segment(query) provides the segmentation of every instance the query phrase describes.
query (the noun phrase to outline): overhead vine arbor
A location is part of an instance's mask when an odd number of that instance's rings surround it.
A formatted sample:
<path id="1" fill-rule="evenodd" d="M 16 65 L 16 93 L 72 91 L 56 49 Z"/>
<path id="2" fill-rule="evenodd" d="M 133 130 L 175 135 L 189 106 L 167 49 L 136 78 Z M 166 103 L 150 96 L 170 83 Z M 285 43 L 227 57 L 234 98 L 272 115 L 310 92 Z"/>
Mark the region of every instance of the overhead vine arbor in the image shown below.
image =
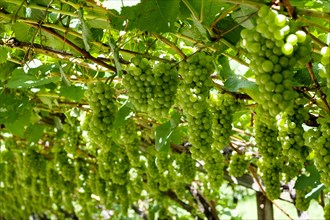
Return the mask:
<path id="1" fill-rule="evenodd" d="M 58 219 L 240 219 L 234 212 L 238 200 L 255 192 L 257 208 L 248 210 L 257 214 L 258 219 L 274 219 L 273 206 L 277 207 L 289 219 L 297 218 L 287 212 L 287 207 L 279 204 L 279 199 L 293 204 L 300 219 L 307 219 L 309 203 L 314 200 L 324 212 L 324 218 L 330 220 L 329 187 L 330 183 L 330 50 L 328 46 L 330 39 L 330 1 L 312 0 L 141 0 L 132 5 L 132 1 L 122 1 L 123 7 L 114 8 L 121 1 L 107 0 L 0 0 L 0 13 L 0 219 Z"/>

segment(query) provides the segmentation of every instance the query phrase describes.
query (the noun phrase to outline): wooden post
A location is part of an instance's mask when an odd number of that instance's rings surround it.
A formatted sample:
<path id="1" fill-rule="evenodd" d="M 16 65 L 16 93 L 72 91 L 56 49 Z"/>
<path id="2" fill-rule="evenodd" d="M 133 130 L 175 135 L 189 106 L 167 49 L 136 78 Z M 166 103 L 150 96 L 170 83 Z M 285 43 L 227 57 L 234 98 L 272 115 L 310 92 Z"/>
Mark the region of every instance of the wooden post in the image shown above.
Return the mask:
<path id="1" fill-rule="evenodd" d="M 257 191 L 256 194 L 257 206 L 258 220 L 274 220 L 273 205 L 271 201 L 265 196 L 264 196 L 262 192 Z"/>

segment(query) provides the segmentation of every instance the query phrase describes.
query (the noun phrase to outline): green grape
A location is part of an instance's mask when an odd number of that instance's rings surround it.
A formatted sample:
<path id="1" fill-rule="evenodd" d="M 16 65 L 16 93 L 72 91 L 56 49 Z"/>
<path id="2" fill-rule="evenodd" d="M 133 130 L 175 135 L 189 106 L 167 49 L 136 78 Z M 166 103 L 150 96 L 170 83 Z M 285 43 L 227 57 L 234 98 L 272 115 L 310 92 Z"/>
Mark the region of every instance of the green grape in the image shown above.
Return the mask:
<path id="1" fill-rule="evenodd" d="M 190 57 L 186 61 L 179 63 L 179 73 L 183 79 L 179 85 L 177 99 L 187 119 L 189 131 L 189 139 L 192 144 L 191 151 L 193 158 L 203 158 L 210 148 L 213 141 L 212 138 L 211 124 L 210 113 L 208 109 L 208 105 L 207 100 L 212 83 L 210 76 L 214 69 L 211 62 L 212 58 L 203 52 L 199 52 Z"/>
<path id="2" fill-rule="evenodd" d="M 322 54 L 321 63 L 323 64 L 323 68 L 320 69 L 319 74 L 320 76 L 326 80 L 326 86 L 329 90 L 330 88 L 330 55 L 330 48 L 328 47 L 323 47 L 321 50 L 321 56 Z M 328 98 L 329 100 L 329 97 Z"/>
<path id="3" fill-rule="evenodd" d="M 156 155 L 156 162 L 155 160 L 158 172 L 159 170 L 159 173 L 163 173 L 167 171 L 172 161 L 172 159 L 170 153 L 171 152 L 163 151 L 158 151 Z"/>
<path id="4" fill-rule="evenodd" d="M 256 82 L 262 95 L 259 98 L 259 102 L 263 107 L 273 117 L 280 113 L 292 108 L 293 102 L 298 95 L 292 88 L 294 79 L 293 77 L 294 73 L 293 71 L 295 67 L 305 65 L 310 59 L 311 41 L 304 31 L 296 31 L 293 27 L 293 21 L 278 12 L 267 7 L 263 6 L 258 13 L 257 24 L 255 28 L 251 29 L 243 29 L 241 33 L 242 40 L 240 46 L 247 51 L 247 56 L 250 60 L 250 67 L 256 75 Z M 287 74 L 284 76 L 284 71 Z"/>
<path id="5" fill-rule="evenodd" d="M 65 142 L 64 150 L 68 153 L 75 155 L 78 148 L 79 143 L 79 139 L 82 134 L 80 128 L 80 121 L 75 117 L 69 117 L 65 119 L 66 123 L 63 124 L 64 137 L 63 138 Z"/>
<path id="6" fill-rule="evenodd" d="M 100 177 L 104 179 L 105 180 L 110 180 L 114 183 L 118 185 L 124 185 L 127 183 L 129 174 L 128 173 L 130 168 L 130 164 L 124 148 L 114 145 L 108 151 L 101 149 L 98 153 L 98 165 Z"/>
<path id="7" fill-rule="evenodd" d="M 293 161 L 297 161 L 297 163 L 301 162 L 305 162 L 306 159 L 309 154 L 309 149 L 305 146 L 304 133 L 305 132 L 302 126 L 303 123 L 308 120 L 308 110 L 304 108 L 305 100 L 301 98 L 295 99 L 295 103 L 291 111 L 284 112 L 280 114 L 278 119 L 279 138 L 282 144 L 282 153 Z"/>
<path id="8" fill-rule="evenodd" d="M 65 181 L 72 181 L 75 176 L 75 171 L 74 167 L 70 158 L 68 158 L 67 153 L 64 151 L 60 152 L 55 155 L 55 160 L 57 169 L 59 170 Z"/>
<path id="9" fill-rule="evenodd" d="M 196 161 L 192 158 L 190 154 L 184 153 L 180 153 L 182 154 L 176 154 L 175 157 L 175 162 L 178 167 L 177 168 L 177 169 L 172 171 L 175 179 L 176 183 L 184 183 L 189 184 L 194 180 L 196 173 Z"/>
<path id="10" fill-rule="evenodd" d="M 260 162 L 259 166 L 259 170 L 261 174 L 261 177 L 265 186 L 267 195 L 270 200 L 273 200 L 279 198 L 281 190 L 280 187 L 281 187 L 280 178 L 281 166 L 277 160 L 276 159 L 264 157 Z"/>
<path id="11" fill-rule="evenodd" d="M 280 155 L 281 148 L 281 144 L 277 139 L 278 133 L 277 128 L 275 125 L 275 120 L 260 107 L 258 107 L 257 112 L 255 119 L 255 137 L 258 150 L 259 153 L 264 157 L 275 158 Z"/>
<path id="12" fill-rule="evenodd" d="M 228 168 L 229 175 L 236 177 L 239 177 L 244 175 L 247 171 L 250 161 L 251 155 L 247 154 L 248 153 L 243 154 L 239 154 L 235 151 L 234 151 L 231 156 Z"/>
<path id="13" fill-rule="evenodd" d="M 311 129 L 305 134 L 305 139 L 307 144 L 311 147 L 314 152 L 315 156 L 314 161 L 316 167 L 320 173 L 320 179 L 323 184 L 327 187 L 330 187 L 330 115 L 326 115 L 325 117 L 320 117 L 316 120 L 320 125 L 317 131 L 315 131 Z"/>
<path id="14" fill-rule="evenodd" d="M 330 203 L 328 203 L 328 204 L 324 206 L 324 219 L 326 220 L 330 220 Z"/>
<path id="15" fill-rule="evenodd" d="M 127 155 L 129 159 L 130 163 L 133 167 L 139 167 L 140 165 L 140 155 L 141 155 L 139 147 L 140 147 L 140 141 L 134 120 L 130 118 L 131 119 L 128 119 L 124 125 L 120 127 L 119 132 L 114 138 L 115 138 L 115 140 L 119 145 L 124 147 Z"/>
<path id="16" fill-rule="evenodd" d="M 220 151 L 224 147 L 229 145 L 230 141 L 230 136 L 233 133 L 232 128 L 233 114 L 238 108 L 237 104 L 232 96 L 224 94 L 220 94 L 216 95 L 213 95 L 209 100 L 210 109 L 212 121 L 212 129 L 214 142 L 218 143 L 214 146 L 218 146 Z"/>
<path id="17" fill-rule="evenodd" d="M 132 64 L 128 68 L 127 73 L 123 80 L 123 84 L 127 91 L 128 96 L 130 100 L 135 107 L 137 111 L 146 112 L 151 116 L 156 118 L 163 117 L 167 117 L 169 110 L 174 103 L 177 86 L 178 77 L 177 72 L 170 64 L 166 63 L 160 63 L 154 64 L 149 61 L 145 58 L 136 57 L 132 59 Z"/>
<path id="18" fill-rule="evenodd" d="M 88 89 L 85 94 L 91 109 L 92 109 L 92 115 L 85 123 L 85 127 L 87 127 L 88 135 L 91 140 L 93 144 L 99 147 L 107 147 L 108 144 L 111 143 L 112 125 L 113 121 L 114 121 L 114 117 L 117 111 L 117 107 L 113 98 L 114 93 L 114 89 L 109 85 L 102 82 L 93 83 L 88 85 Z"/>
<path id="19" fill-rule="evenodd" d="M 308 200 L 304 197 L 311 191 L 310 187 L 309 187 L 305 189 L 296 189 L 296 193 L 295 204 L 296 208 L 301 211 L 307 211 L 309 207 L 310 203 L 310 200 Z"/>
<path id="20" fill-rule="evenodd" d="M 301 172 L 304 167 L 304 163 L 300 160 L 296 160 L 291 158 L 287 158 L 287 159 L 283 161 L 282 168 L 282 176 L 284 181 L 287 182 L 288 182 L 298 176 Z"/>
<path id="21" fill-rule="evenodd" d="M 209 151 L 205 159 L 204 160 L 205 163 L 204 168 L 207 172 L 208 176 L 208 180 L 212 189 L 218 189 L 221 185 L 223 181 L 223 177 L 224 173 L 223 168 L 224 170 L 224 157 L 220 151 L 216 150 L 216 147 L 212 147 Z"/>

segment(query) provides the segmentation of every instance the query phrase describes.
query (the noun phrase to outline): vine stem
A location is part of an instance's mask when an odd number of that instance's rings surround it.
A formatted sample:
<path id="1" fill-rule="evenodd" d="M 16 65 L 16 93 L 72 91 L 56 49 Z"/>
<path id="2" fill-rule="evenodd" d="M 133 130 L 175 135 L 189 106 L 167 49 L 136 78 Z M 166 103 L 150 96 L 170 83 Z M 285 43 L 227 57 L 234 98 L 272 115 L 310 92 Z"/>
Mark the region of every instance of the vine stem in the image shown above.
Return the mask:
<path id="1" fill-rule="evenodd" d="M 209 46 L 205 46 L 204 44 L 189 37 L 185 35 L 178 33 L 174 35 L 181 39 L 186 40 L 200 47 L 209 49 L 210 50 L 213 52 L 217 52 L 217 49 L 213 47 Z M 231 59 L 236 61 L 237 62 L 248 67 L 249 67 L 249 64 L 242 60 L 237 58 L 238 57 L 223 52 L 221 54 Z"/>
<path id="2" fill-rule="evenodd" d="M 83 49 L 82 49 L 67 39 L 51 29 L 41 26 L 33 24 L 30 24 L 30 26 L 35 27 L 33 28 L 40 29 L 52 35 L 79 53 L 85 58 L 90 60 L 97 64 L 106 68 L 111 71 L 116 72 L 116 68 L 110 65 L 109 65 L 102 61 L 92 56 L 86 51 Z"/>
<path id="3" fill-rule="evenodd" d="M 258 177 L 258 176 L 255 171 L 255 168 L 250 165 L 248 168 L 248 169 L 252 175 L 253 179 L 255 180 L 259 187 L 261 191 L 267 198 L 270 201 L 284 214 L 291 220 L 294 220 L 286 211 L 279 206 L 276 202 L 269 199 L 266 192 L 261 183 Z"/>
<path id="4" fill-rule="evenodd" d="M 329 114 L 330 112 L 330 108 L 329 104 L 326 99 L 326 96 L 321 89 L 319 84 L 315 76 L 314 72 L 312 68 L 312 62 L 310 62 L 306 64 L 306 67 L 309 73 L 311 78 L 315 85 L 315 87 L 320 97 L 324 104 L 326 109 L 325 109 Z"/>
<path id="5" fill-rule="evenodd" d="M 178 53 L 178 54 L 182 59 L 186 59 L 186 57 L 184 53 L 172 42 L 166 38 L 158 34 L 154 33 L 152 35 L 156 38 L 163 42 L 169 46 Z"/>

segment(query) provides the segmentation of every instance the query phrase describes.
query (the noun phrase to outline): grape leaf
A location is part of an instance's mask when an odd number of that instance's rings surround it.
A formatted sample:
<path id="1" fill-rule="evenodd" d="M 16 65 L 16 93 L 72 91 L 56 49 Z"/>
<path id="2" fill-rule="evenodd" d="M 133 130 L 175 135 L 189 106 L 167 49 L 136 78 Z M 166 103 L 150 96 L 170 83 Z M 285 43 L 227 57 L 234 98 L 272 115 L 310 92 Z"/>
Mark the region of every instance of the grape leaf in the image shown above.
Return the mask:
<path id="1" fill-rule="evenodd" d="M 220 33 L 227 33 L 223 35 L 223 38 L 233 45 L 236 45 L 239 40 L 241 39 L 240 37 L 240 33 L 243 28 L 242 26 L 235 26 L 239 24 L 231 17 L 226 17 L 222 19 L 221 20 L 221 21 L 217 23 L 217 28 L 219 29 Z M 236 27 L 234 30 L 233 27 Z"/>
<path id="2" fill-rule="evenodd" d="M 225 89 L 226 89 L 231 92 L 238 92 L 243 89 L 248 89 L 248 90 L 256 86 L 256 83 L 243 78 L 233 77 L 231 77 L 227 79 L 224 85 Z"/>
<path id="3" fill-rule="evenodd" d="M 15 36 L 16 40 L 24 42 L 30 42 L 31 38 L 32 39 L 34 32 L 33 28 L 32 28 L 27 25 L 23 23 L 16 23 L 12 25 L 12 29 L 15 34 Z"/>
<path id="4" fill-rule="evenodd" d="M 81 7 L 78 11 L 79 19 L 82 25 L 82 33 L 83 41 L 86 51 L 90 51 L 90 46 L 89 41 L 90 43 L 93 39 L 93 35 L 87 22 L 86 23 L 83 17 L 84 12 L 82 8 Z"/>
<path id="5" fill-rule="evenodd" d="M 141 0 L 140 4 L 130 7 L 122 7 L 121 15 L 125 17 L 129 20 L 128 23 L 127 30 L 131 30 L 136 28 L 141 30 L 159 33 L 166 32 L 172 32 L 175 28 L 174 23 L 176 19 L 179 12 L 179 6 L 180 0 Z"/>
<path id="6" fill-rule="evenodd" d="M 68 86 L 62 87 L 60 89 L 60 95 L 65 97 L 74 101 L 78 101 L 82 99 L 84 96 L 84 89 L 82 87 L 78 86 L 70 85 L 72 86 Z"/>
<path id="7" fill-rule="evenodd" d="M 315 188 L 316 187 L 320 184 L 320 175 L 318 171 L 314 165 L 310 165 L 305 168 L 306 170 L 309 174 L 309 176 L 308 176 L 304 174 L 299 176 L 295 184 L 295 188 L 298 189 L 305 189 L 309 187 Z"/>
<path id="8" fill-rule="evenodd" d="M 13 71 L 13 75 L 12 77 L 8 82 L 7 87 L 10 88 L 29 88 L 36 87 L 48 84 L 53 82 L 57 82 L 61 80 L 61 77 L 56 76 L 52 77 L 42 77 L 38 78 L 34 75 L 29 74 L 25 73 L 23 69 L 15 69 L 17 70 Z"/>
<path id="9" fill-rule="evenodd" d="M 7 49 L 3 47 L 0 47 L 0 64 L 5 63 L 7 60 Z"/>
<path id="10" fill-rule="evenodd" d="M 29 126 L 28 127 L 25 132 L 25 139 L 26 137 L 29 142 L 35 142 L 39 140 L 42 136 L 44 132 L 44 126 L 39 124 L 33 124 Z"/>
<path id="11" fill-rule="evenodd" d="M 127 99 L 127 102 L 126 100 L 122 106 L 121 106 L 116 114 L 115 119 L 113 123 L 113 132 L 115 132 L 119 130 L 124 124 L 125 126 L 126 121 L 132 116 L 132 105 Z"/>
<path id="12" fill-rule="evenodd" d="M 232 13 L 231 15 L 232 17 L 236 22 L 242 24 L 240 25 L 246 28 L 251 29 L 255 26 L 254 25 L 249 18 L 252 14 L 256 12 L 256 9 L 248 6 L 246 6 L 240 5 L 241 9 Z"/>
<path id="13" fill-rule="evenodd" d="M 174 134 L 176 130 L 178 125 L 179 125 L 181 116 L 180 115 L 178 112 L 175 112 L 172 116 L 170 120 L 163 124 L 157 127 L 155 131 L 155 144 L 156 150 L 160 151 L 164 151 L 168 150 L 170 142 L 173 142 L 171 138 L 172 138 L 173 132 Z"/>

